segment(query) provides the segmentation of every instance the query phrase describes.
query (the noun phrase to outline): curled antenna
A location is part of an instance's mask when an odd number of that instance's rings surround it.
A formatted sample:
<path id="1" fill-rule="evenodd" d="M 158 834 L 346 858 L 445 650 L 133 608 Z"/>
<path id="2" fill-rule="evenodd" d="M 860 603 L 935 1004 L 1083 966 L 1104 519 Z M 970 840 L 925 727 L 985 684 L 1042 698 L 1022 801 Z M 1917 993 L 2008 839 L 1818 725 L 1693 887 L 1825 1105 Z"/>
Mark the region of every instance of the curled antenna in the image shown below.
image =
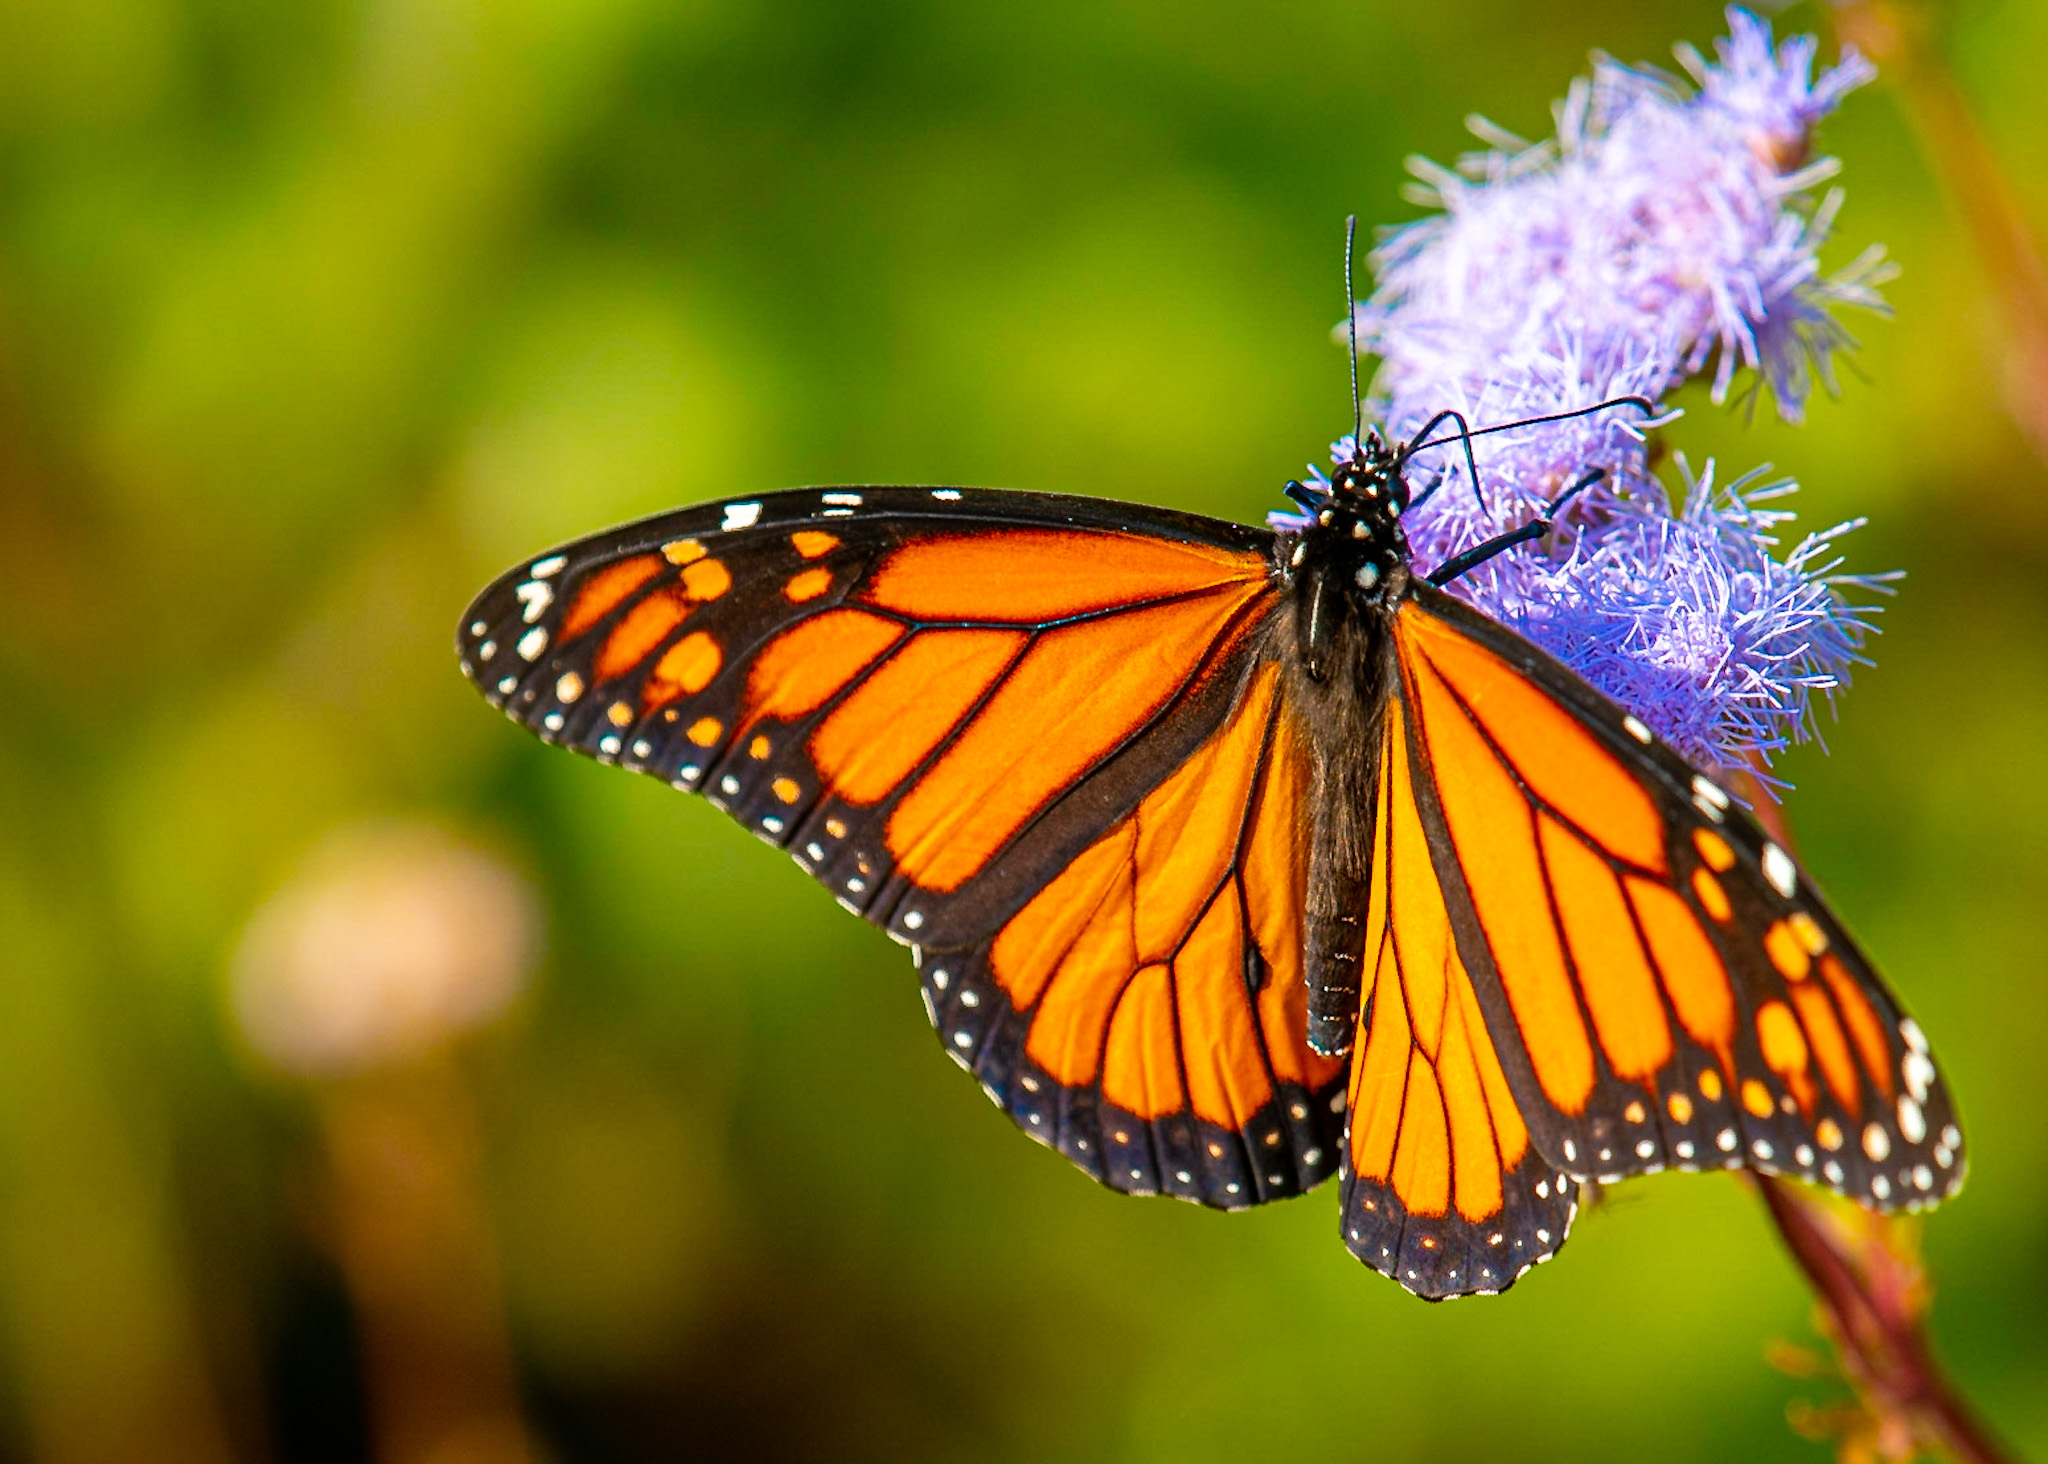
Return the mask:
<path id="1" fill-rule="evenodd" d="M 1623 395 L 1570 411 L 1528 418 L 1477 429 L 1463 429 L 1458 433 L 1441 438 L 1412 442 L 1406 447 L 1404 457 L 1424 449 L 1442 445 L 1465 438 L 1469 449 L 1469 438 L 1552 422 L 1567 420 L 1626 405 L 1634 405 L 1648 417 L 1656 416 L 1656 407 L 1648 399 L 1634 395 Z M 1456 414 L 1442 413 L 1424 430 L 1433 430 L 1436 423 Z"/>
<path id="2" fill-rule="evenodd" d="M 1358 340 L 1352 264 L 1357 219 L 1355 215 L 1347 216 L 1344 256 L 1344 283 L 1350 357 L 1350 385 L 1354 414 L 1354 455 L 1359 449 L 1359 442 L 1363 435 L 1363 409 L 1358 380 Z"/>

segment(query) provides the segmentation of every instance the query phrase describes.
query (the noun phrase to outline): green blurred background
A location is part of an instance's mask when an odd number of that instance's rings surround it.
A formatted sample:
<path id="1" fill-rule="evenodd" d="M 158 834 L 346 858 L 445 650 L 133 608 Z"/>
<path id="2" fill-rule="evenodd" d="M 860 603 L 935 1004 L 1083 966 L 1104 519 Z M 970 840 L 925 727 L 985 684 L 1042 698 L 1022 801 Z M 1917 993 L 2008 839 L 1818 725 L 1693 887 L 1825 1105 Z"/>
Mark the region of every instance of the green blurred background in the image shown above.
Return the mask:
<path id="1" fill-rule="evenodd" d="M 486 708 L 457 674 L 450 637 L 470 593 L 517 556 L 627 517 L 708 497 L 820 482 L 959 482 L 1127 496 L 1253 519 L 1346 422 L 1337 263 L 1343 215 L 1397 222 L 1404 154 L 1456 155 L 1468 110 L 1533 136 L 1591 48 L 1649 60 L 1721 32 L 1711 3 L 1038 3 L 568 0 L 0 0 L 0 1355 L 0 1457 L 45 1460 L 362 1460 L 388 1435 L 390 1391 L 483 1396 L 505 1426 L 419 1459 L 1820 1459 L 1784 1411 L 1840 1390 L 1766 1365 L 1773 1338 L 1814 1346 L 1810 1300 L 1753 1196 L 1728 1178 L 1671 1176 L 1622 1187 L 1511 1297 L 1428 1308 L 1346 1257 L 1328 1193 L 1238 1216 L 1113 1196 L 1014 1132 L 932 1042 L 904 955 L 705 805 L 541 746 Z M 1802 478 L 1808 527 L 1868 512 L 1851 567 L 1909 572 L 1829 742 L 1785 760 L 1807 860 L 1934 1039 L 1972 1134 L 1971 1184 L 1925 1226 L 1939 1344 L 1965 1390 L 2023 1450 L 2048 1456 L 2048 478 L 2005 409 L 2009 318 L 1898 90 L 1856 94 L 1824 135 L 1851 188 L 1835 263 L 1880 240 L 1905 267 L 1844 391 L 1797 432 L 1691 400 L 1675 443 L 1738 470 L 1770 459 Z M 240 932 L 322 838 L 372 817 L 434 820 L 522 870 L 547 925 L 546 954 L 506 1018 L 444 1052 L 345 1077 L 289 1077 L 237 1036 L 225 991 Z M 1936 31 L 2026 213 L 2048 220 L 2048 6 L 1960 0 Z M 438 1197 L 413 1233 L 374 1181 L 383 1172 Z M 404 1340 L 440 1307 L 475 1311 L 468 1338 Z"/>

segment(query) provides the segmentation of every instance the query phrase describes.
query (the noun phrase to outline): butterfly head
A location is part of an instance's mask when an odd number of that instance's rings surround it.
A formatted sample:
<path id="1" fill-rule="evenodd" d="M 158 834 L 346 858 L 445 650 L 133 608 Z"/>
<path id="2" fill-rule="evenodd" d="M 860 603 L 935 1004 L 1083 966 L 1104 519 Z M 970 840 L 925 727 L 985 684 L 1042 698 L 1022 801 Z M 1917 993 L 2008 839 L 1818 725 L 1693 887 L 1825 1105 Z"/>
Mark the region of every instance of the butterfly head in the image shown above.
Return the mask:
<path id="1" fill-rule="evenodd" d="M 1411 501 L 1399 450 L 1388 445 L 1376 431 L 1368 431 L 1355 447 L 1351 457 L 1334 469 L 1326 489 L 1304 503 L 1314 520 L 1302 539 L 1300 561 L 1314 561 L 1334 579 L 1375 602 L 1393 590 L 1398 573 L 1408 562 L 1408 546 L 1399 520 Z"/>
<path id="2" fill-rule="evenodd" d="M 1325 483 L 1289 485 L 1287 492 L 1310 516 L 1296 536 L 1280 539 L 1280 571 L 1298 605 L 1296 621 L 1303 664 L 1311 681 L 1324 682 L 1338 658 L 1343 626 L 1367 620 L 1398 600 L 1407 589 L 1409 549 L 1400 521 L 1410 502 L 1401 453 L 1370 432 Z"/>

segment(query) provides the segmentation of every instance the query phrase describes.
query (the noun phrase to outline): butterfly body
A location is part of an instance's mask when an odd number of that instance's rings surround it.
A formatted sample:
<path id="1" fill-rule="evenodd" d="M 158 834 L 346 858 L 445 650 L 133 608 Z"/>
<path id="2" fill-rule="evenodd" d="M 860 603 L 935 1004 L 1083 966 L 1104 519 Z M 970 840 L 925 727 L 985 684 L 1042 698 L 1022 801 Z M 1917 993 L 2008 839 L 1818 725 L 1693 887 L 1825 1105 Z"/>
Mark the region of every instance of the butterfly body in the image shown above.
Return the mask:
<path id="1" fill-rule="evenodd" d="M 1352 1048 L 1361 997 L 1360 974 L 1381 724 L 1374 711 L 1384 705 L 1394 674 L 1390 659 L 1393 612 L 1413 585 L 1407 542 L 1399 521 L 1409 499 L 1398 458 L 1374 433 L 1354 461 L 1339 468 L 1325 492 L 1302 492 L 1312 516 L 1302 531 L 1277 536 L 1271 558 L 1293 622 L 1292 695 L 1310 731 L 1306 754 L 1314 769 L 1314 792 L 1303 827 L 1311 842 L 1306 921 L 1307 1042 L 1319 1055 L 1342 1056 Z"/>
<path id="2" fill-rule="evenodd" d="M 492 702 L 544 738 L 704 794 L 916 954 L 924 1008 L 945 1048 L 1016 1125 L 1110 1187 L 1234 1208 L 1297 1194 L 1341 1173 L 1343 1238 L 1357 1256 L 1427 1298 L 1500 1290 L 1563 1243 L 1583 1184 L 1673 1167 L 1748 1167 L 1807 1178 L 1881 1207 L 1932 1203 L 1961 1181 L 1961 1137 L 1923 1039 L 1792 862 L 1719 788 L 1551 657 L 1434 587 L 1409 567 L 1399 460 L 1375 440 L 1310 500 L 1307 526 L 1277 533 L 1164 510 L 1077 498 L 942 487 L 812 489 L 716 503 L 628 525 L 523 563 L 477 597 L 457 638 L 463 666 Z"/>

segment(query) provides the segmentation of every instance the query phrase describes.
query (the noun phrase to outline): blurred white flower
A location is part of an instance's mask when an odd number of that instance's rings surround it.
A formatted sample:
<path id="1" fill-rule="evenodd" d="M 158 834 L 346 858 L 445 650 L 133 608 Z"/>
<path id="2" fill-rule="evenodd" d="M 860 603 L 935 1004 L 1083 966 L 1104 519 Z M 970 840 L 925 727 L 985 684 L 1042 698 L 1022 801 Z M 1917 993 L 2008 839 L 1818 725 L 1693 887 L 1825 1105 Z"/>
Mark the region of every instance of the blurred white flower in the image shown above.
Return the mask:
<path id="1" fill-rule="evenodd" d="M 338 1075 L 414 1056 L 493 1019 L 520 993 L 538 956 L 542 923 L 538 899 L 529 884 L 500 859 L 430 822 L 382 821 L 340 828 L 316 847 L 293 879 L 253 915 L 232 962 L 230 985 L 234 1021 L 251 1049 L 276 1068 L 305 1076 Z"/>

